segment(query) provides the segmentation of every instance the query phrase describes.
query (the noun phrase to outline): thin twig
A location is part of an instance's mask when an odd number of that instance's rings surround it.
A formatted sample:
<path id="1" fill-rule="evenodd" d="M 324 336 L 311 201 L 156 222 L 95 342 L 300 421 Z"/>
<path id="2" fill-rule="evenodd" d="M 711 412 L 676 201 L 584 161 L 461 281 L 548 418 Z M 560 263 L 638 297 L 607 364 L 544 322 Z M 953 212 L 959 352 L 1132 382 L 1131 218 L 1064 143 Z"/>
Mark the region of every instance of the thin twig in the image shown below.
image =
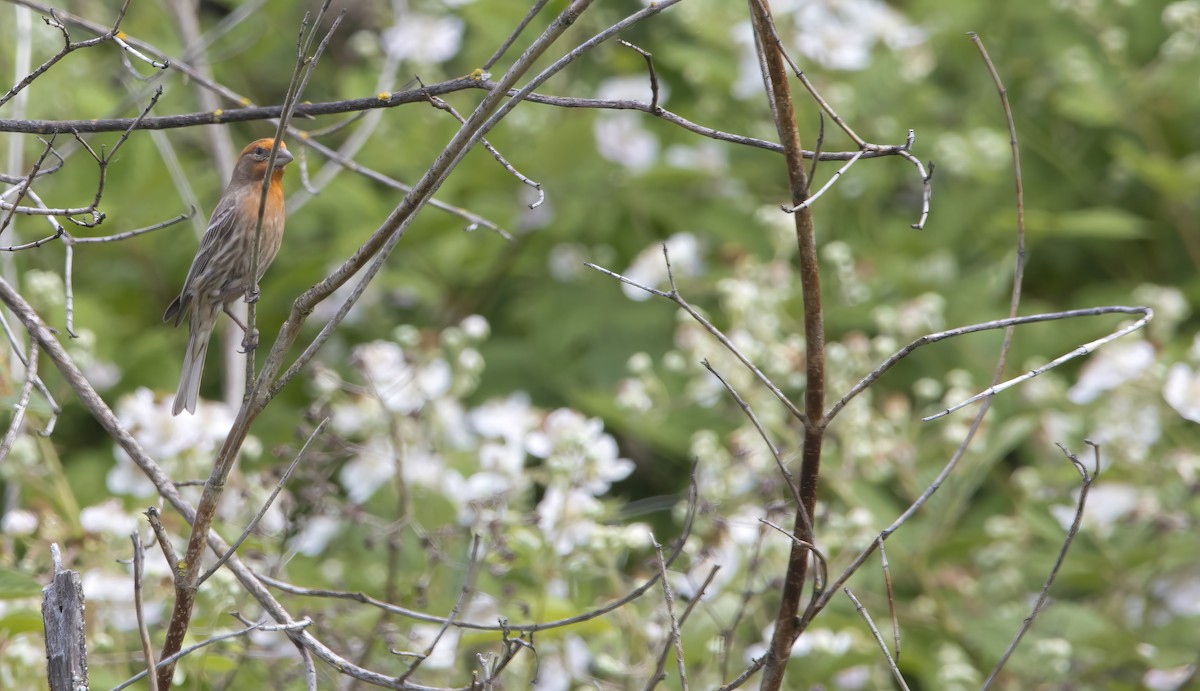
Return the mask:
<path id="1" fill-rule="evenodd" d="M 1154 315 L 1150 308 L 1138 306 L 1105 306 L 1099 307 L 1031 315 L 1022 317 L 1014 317 L 975 324 L 926 335 L 916 339 L 886 359 L 870 373 L 858 382 L 836 403 L 824 414 L 822 422 L 827 425 L 837 416 L 848 403 L 865 390 L 902 359 L 921 347 L 954 337 L 982 331 L 1056 320 L 1110 314 L 1139 314 L 1146 320 Z"/>
<path id="2" fill-rule="evenodd" d="M 486 138 L 481 138 L 480 143 L 504 169 L 524 184 L 536 190 L 537 199 L 528 205 L 531 210 L 536 208 L 544 202 L 545 195 L 542 185 L 519 172 Z M 436 108 L 449 113 L 458 120 L 460 124 L 465 124 L 466 120 L 460 113 L 444 100 L 430 95 L 429 102 Z"/>
<path id="3" fill-rule="evenodd" d="M 145 618 L 143 604 L 143 567 L 144 553 L 139 533 L 135 530 L 130 535 L 133 547 L 134 597 L 134 604 L 142 648 L 147 671 L 155 668 L 153 647 L 151 641 Z M 153 691 L 158 691 L 159 687 L 155 675 L 148 675 L 149 689 Z"/>
<path id="4" fill-rule="evenodd" d="M 214 644 L 235 638 L 246 636 L 254 632 L 300 632 L 312 625 L 312 620 L 305 618 L 298 621 L 285 624 L 269 624 L 262 622 L 250 625 L 238 630 L 215 636 L 182 649 L 178 652 L 158 662 L 155 667 L 160 671 L 167 665 L 172 665 L 180 659 L 196 651 Z M 111 689 L 111 691 L 121 691 L 147 676 L 147 671 L 142 671 Z"/>
<path id="5" fill-rule="evenodd" d="M 283 472 L 274 489 L 235 542 L 197 581 L 197 587 L 209 578 L 232 556 L 255 529 L 267 512 L 292 475 L 307 452 L 312 443 L 320 434 L 329 421 L 327 416 L 316 427 L 311 433 L 293 460 Z"/>
<path id="6" fill-rule="evenodd" d="M 162 523 L 160 513 L 157 507 L 151 506 L 144 513 L 150 524 L 166 561 L 177 578 L 181 568 L 181 564 L 177 554 Z"/>
<path id="7" fill-rule="evenodd" d="M 1094 470 L 1090 473 L 1084 464 L 1076 455 L 1071 453 L 1061 444 L 1056 444 L 1081 475 L 1081 486 L 1074 519 L 1067 533 L 1054 564 L 1030 613 L 1025 619 L 1012 640 L 980 689 L 985 691 L 991 684 L 1002 670 L 1026 633 L 1030 630 L 1036 618 L 1047 602 L 1050 589 L 1081 526 L 1088 494 L 1091 487 L 1100 474 L 1100 445 L 1085 439 L 1085 443 L 1092 447 L 1094 455 Z"/>
<path id="8" fill-rule="evenodd" d="M 678 627 L 682 628 L 695 607 L 702 599 L 705 592 L 720 569 L 720 565 L 714 565 L 710 570 L 707 576 L 678 619 Z M 655 672 L 649 679 L 644 691 L 652 691 L 660 682 L 666 678 L 665 669 L 666 661 L 673 647 L 672 643 L 673 637 L 663 647 L 658 659 Z"/>
<path id="9" fill-rule="evenodd" d="M 476 534 L 472 538 L 466 569 L 459 595 L 453 607 L 438 631 L 424 651 L 418 655 L 409 666 L 397 679 L 402 682 L 406 681 L 429 656 L 433 654 L 434 649 L 463 610 L 468 598 L 474 593 L 476 571 L 479 559 L 480 537 Z"/>
<path id="10" fill-rule="evenodd" d="M 528 633 L 564 627 L 591 620 L 617 610 L 648 592 L 659 581 L 660 575 L 655 573 L 639 586 L 623 596 L 601 606 L 577 615 L 555 620 L 522 624 L 514 624 L 507 621 L 501 624 L 486 624 L 473 622 L 455 621 L 451 624 L 458 628 L 483 631 L 513 631 Z M 303 588 L 262 574 L 256 574 L 257 579 L 267 585 L 294 595 L 349 600 L 364 604 L 417 621 L 439 624 L 445 623 L 447 618 L 416 611 L 388 603 L 358 592 Z M 688 507 L 681 534 L 665 561 L 668 567 L 672 566 L 680 555 L 691 533 L 698 505 L 698 487 L 694 468 L 689 483 Z"/>
<path id="11" fill-rule="evenodd" d="M 701 363 L 726 389 L 751 422 L 770 451 L 784 480 L 797 504 L 802 505 L 798 489 L 790 472 L 785 465 L 780 451 L 772 441 L 751 407 L 728 381 L 718 373 L 706 358 Z"/>
<path id="12" fill-rule="evenodd" d="M 685 691 L 689 688 L 687 677 L 680 631 L 680 624 L 674 613 L 674 598 L 667 575 L 666 566 L 661 545 L 651 535 L 651 541 L 655 548 L 661 581 L 667 613 L 670 624 L 670 639 L 673 644 L 676 656 L 677 666 L 681 688 Z"/>
<path id="13" fill-rule="evenodd" d="M 35 338 L 30 340 L 28 355 L 24 361 L 27 362 L 24 381 L 17 401 L 15 405 L 8 429 L 0 443 L 0 465 L 6 459 L 21 429 L 37 376 L 38 354 L 38 344 Z"/>
<path id="14" fill-rule="evenodd" d="M 861 155 L 856 155 L 838 169 L 824 185 L 813 194 L 794 206 L 782 205 L 782 209 L 788 213 L 794 213 L 802 209 L 808 208 L 819 198 L 834 185 L 837 181 L 851 166 L 861 158 Z M 816 159 L 814 159 L 814 167 L 815 168 Z"/>
<path id="15" fill-rule="evenodd" d="M 544 7 L 549 0 L 536 0 L 527 13 L 505 40 L 494 52 L 490 58 L 483 65 L 482 70 L 486 72 L 492 68 L 519 36 L 528 25 Z"/>
<path id="16" fill-rule="evenodd" d="M 828 560 L 822 551 L 814 544 L 804 540 L 789 532 L 780 526 L 765 518 L 760 518 L 759 522 L 773 529 L 787 537 L 794 543 L 811 552 L 818 563 L 818 570 L 814 576 L 814 592 L 818 594 L 824 592 L 824 585 L 828 577 Z"/>
<path id="17" fill-rule="evenodd" d="M 637 46 L 625 40 L 619 40 L 618 43 L 635 51 L 643 57 L 647 65 L 649 79 L 651 90 L 651 100 L 649 108 L 652 114 L 656 114 L 659 110 L 660 90 L 652 54 Z"/>
<path id="18" fill-rule="evenodd" d="M 866 609 L 848 587 L 843 587 L 843 591 L 853 603 L 856 609 L 866 622 L 872 634 L 886 658 L 890 670 L 899 687 L 904 691 L 909 691 L 909 688 L 895 661 L 892 657 L 883 638 Z"/>
<path id="19" fill-rule="evenodd" d="M 942 417 L 969 405 L 981 399 L 990 397 L 1039 375 L 1077 357 L 1088 354 L 1111 341 L 1138 330 L 1145 326 L 1153 317 L 1153 312 L 1148 308 L 1143 308 L 1144 312 L 1142 318 L 1127 326 L 1086 344 L 1080 346 L 1066 354 L 1055 359 L 1040 367 L 1036 368 L 1002 383 L 994 385 L 975 395 L 938 413 L 922 418 L 922 421 L 929 421 Z"/>
<path id="20" fill-rule="evenodd" d="M 887 557 L 883 539 L 878 538 L 878 545 L 881 561 L 881 570 L 883 575 L 888 601 L 889 613 L 892 625 L 895 650 L 895 659 L 899 661 L 901 654 L 901 637 L 890 566 Z"/>
<path id="21" fill-rule="evenodd" d="M 808 422 L 803 412 L 799 410 L 781 390 L 745 356 L 729 338 L 686 301 L 677 290 L 666 292 L 644 285 L 615 272 L 590 262 L 585 262 L 584 266 L 614 278 L 623 283 L 634 287 L 656 296 L 672 301 L 678 305 L 728 349 L 755 377 L 767 387 L 795 418 L 807 426 Z M 666 255 L 666 246 L 664 242 L 664 255 Z"/>
<path id="22" fill-rule="evenodd" d="M 0 330 L 3 330 L 11 349 L 16 358 L 27 371 L 30 367 L 30 361 L 24 354 L 22 345 L 8 322 L 4 311 L 0 309 Z M 61 413 L 61 409 L 45 384 L 40 377 L 35 374 L 32 379 L 39 393 L 46 401 L 52 412 L 52 417 L 47 430 L 42 432 L 42 436 L 48 436 L 56 418 Z M 37 367 L 35 363 L 33 369 L 36 374 Z"/>

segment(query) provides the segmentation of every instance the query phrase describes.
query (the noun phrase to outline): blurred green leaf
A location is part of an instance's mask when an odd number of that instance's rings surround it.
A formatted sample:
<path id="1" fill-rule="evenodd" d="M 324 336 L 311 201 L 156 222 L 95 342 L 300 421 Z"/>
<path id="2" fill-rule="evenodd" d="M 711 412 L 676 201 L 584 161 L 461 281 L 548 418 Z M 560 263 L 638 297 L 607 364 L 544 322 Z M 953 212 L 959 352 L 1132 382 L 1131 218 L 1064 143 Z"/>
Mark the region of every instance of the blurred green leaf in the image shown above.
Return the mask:
<path id="1" fill-rule="evenodd" d="M 1027 231 L 1032 239 L 1040 236 L 1101 239 L 1110 240 L 1124 240 L 1146 237 L 1148 224 L 1146 220 L 1128 211 L 1114 207 L 1098 207 L 1076 211 L 1055 212 L 1039 209 L 1027 209 L 1025 217 Z M 1011 226 L 1011 215 L 1004 219 Z"/>
<path id="2" fill-rule="evenodd" d="M 29 575 L 13 569 L 0 567 L 0 600 L 22 599 L 42 595 L 42 585 Z"/>

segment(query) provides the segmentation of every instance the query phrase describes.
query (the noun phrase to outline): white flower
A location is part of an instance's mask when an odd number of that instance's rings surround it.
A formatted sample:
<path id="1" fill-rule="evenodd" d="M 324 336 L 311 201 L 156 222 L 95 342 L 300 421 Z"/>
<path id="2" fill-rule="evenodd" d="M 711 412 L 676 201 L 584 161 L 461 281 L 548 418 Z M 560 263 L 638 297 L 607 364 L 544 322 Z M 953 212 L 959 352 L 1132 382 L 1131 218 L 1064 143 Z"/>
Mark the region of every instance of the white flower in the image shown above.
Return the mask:
<path id="1" fill-rule="evenodd" d="M 81 580 L 84 596 L 90 610 L 95 606 L 95 611 L 89 613 L 94 615 L 96 620 L 101 621 L 119 631 L 135 631 L 138 627 L 137 617 L 133 602 L 134 592 L 133 577 L 128 574 L 116 574 L 93 568 L 83 573 Z M 142 606 L 147 625 L 155 626 L 162 618 L 162 603 L 148 598 Z"/>
<path id="2" fill-rule="evenodd" d="M 509 441 L 504 443 L 486 442 L 480 446 L 478 455 L 480 468 L 484 470 L 495 471 L 514 479 L 519 478 L 523 470 L 526 454 L 523 445 Z"/>
<path id="3" fill-rule="evenodd" d="M 641 171 L 647 169 L 657 160 L 660 147 L 658 138 L 644 127 L 645 116 L 637 112 L 606 110 L 596 113 L 593 129 L 598 151 L 604 158 L 624 166 L 633 171 Z M 649 103 L 651 96 L 649 80 L 640 75 L 608 78 L 598 88 L 597 98 L 604 100 L 638 100 Z M 660 103 L 666 101 L 666 90 L 661 90 Z"/>
<path id="4" fill-rule="evenodd" d="M 477 314 L 473 314 L 464 318 L 460 323 L 460 327 L 465 335 L 473 341 L 478 342 L 487 338 L 490 333 L 490 326 L 486 318 Z"/>
<path id="5" fill-rule="evenodd" d="M 624 479 L 634 470 L 633 461 L 619 457 L 615 438 L 603 432 L 603 422 L 596 418 L 586 418 L 574 410 L 562 408 L 548 414 L 541 430 L 530 433 L 526 439 L 526 447 L 530 454 L 546 460 L 546 465 L 553 475 L 564 478 L 571 486 L 585 489 L 593 495 L 602 494 L 608 490 L 612 482 Z"/>
<path id="6" fill-rule="evenodd" d="M 849 650 L 853 642 L 853 635 L 848 631 L 836 632 L 827 628 L 817 628 L 804 632 L 793 646 L 792 651 L 793 656 L 806 656 L 814 652 L 826 656 L 831 655 L 838 656 L 846 654 Z"/>
<path id="7" fill-rule="evenodd" d="M 1184 665 L 1168 669 L 1150 669 L 1144 674 L 1142 682 L 1144 687 L 1152 691 L 1179 691 L 1184 683 L 1193 678 L 1194 670 L 1194 665 Z"/>
<path id="8" fill-rule="evenodd" d="M 597 527 L 594 519 L 602 513 L 602 505 L 592 495 L 579 489 L 565 488 L 558 485 L 552 485 L 547 488 L 542 500 L 537 506 L 538 526 L 546 540 L 560 556 L 574 552 L 576 546 L 590 544 Z"/>
<path id="9" fill-rule="evenodd" d="M 450 365 L 443 359 L 439 357 L 419 367 L 409 363 L 401 346 L 393 342 L 380 340 L 356 347 L 352 355 L 353 361 L 371 385 L 387 410 L 403 414 L 410 414 L 419 410 L 429 401 L 444 395 L 449 391 L 452 381 Z"/>
<path id="10" fill-rule="evenodd" d="M 126 512 L 118 499 L 109 499 L 100 504 L 82 509 L 79 517 L 80 523 L 84 530 L 90 533 L 101 533 L 113 536 L 127 537 L 138 528 L 138 519 Z"/>
<path id="11" fill-rule="evenodd" d="M 475 408 L 468 413 L 467 418 L 476 433 L 485 438 L 499 438 L 511 443 L 522 443 L 526 434 L 538 424 L 539 416 L 536 410 L 531 407 L 527 393 L 518 391 L 503 399 L 495 399 Z"/>
<path id="12" fill-rule="evenodd" d="M 462 42 L 464 23 L 461 19 L 452 15 L 434 16 L 416 13 L 408 13 L 403 16 L 398 24 L 384 31 L 381 38 L 384 50 L 394 59 L 409 60 L 426 64 L 433 64 L 445 62 L 458 53 Z"/>
<path id="13" fill-rule="evenodd" d="M 411 652 L 424 654 L 437 639 L 437 643 L 429 654 L 423 661 L 422 666 L 429 669 L 450 669 L 456 664 L 456 656 L 460 633 L 459 629 L 452 627 L 448 629 L 438 638 L 441 626 L 430 624 L 417 624 L 412 627 L 409 634 L 409 648 Z"/>
<path id="14" fill-rule="evenodd" d="M 339 482 L 346 489 L 349 499 L 356 504 L 360 504 L 367 500 L 381 486 L 393 478 L 396 465 L 395 452 L 391 444 L 385 437 L 375 435 L 359 451 L 355 458 L 345 464 L 339 473 Z"/>
<path id="15" fill-rule="evenodd" d="M 33 534 L 37 529 L 39 522 L 37 515 L 30 511 L 19 509 L 15 509 L 6 513 L 0 521 L 0 532 L 12 536 L 21 536 Z"/>
<path id="16" fill-rule="evenodd" d="M 122 397 L 116 407 L 116 414 L 123 427 L 133 435 L 148 455 L 159 460 L 168 471 L 177 475 L 190 473 L 194 470 L 188 466 L 193 463 L 205 466 L 201 472 L 207 473 L 207 468 L 231 427 L 233 419 L 232 412 L 224 403 L 200 401 L 193 416 L 173 416 L 170 411 L 171 403 L 168 398 L 159 399 L 149 389 L 139 388 L 134 393 Z M 155 493 L 152 485 L 120 446 L 113 448 L 117 462 L 106 478 L 107 486 L 113 493 L 146 496 Z M 253 445 L 248 437 L 245 449 Z"/>
<path id="17" fill-rule="evenodd" d="M 537 691 L 569 691 L 580 686 L 574 682 L 593 681 L 589 674 L 589 668 L 592 663 L 592 656 L 585 641 L 580 637 L 572 635 L 563 639 L 560 650 L 553 644 L 539 649 L 539 661 L 538 674 L 533 687 Z"/>
<path id="18" fill-rule="evenodd" d="M 292 538 L 290 545 L 294 552 L 307 556 L 316 556 L 323 552 L 330 541 L 340 532 L 341 526 L 339 522 L 332 517 L 319 515 L 310 519 L 298 535 Z"/>
<path id="19" fill-rule="evenodd" d="M 698 238 L 690 232 L 681 232 L 672 235 L 664 242 L 671 261 L 672 271 L 676 278 L 698 276 L 703 270 L 702 254 Z M 668 286 L 668 273 L 663 254 L 663 243 L 655 243 L 640 252 L 624 273 L 627 278 L 640 284 L 655 288 Z M 648 292 L 622 282 L 621 287 L 627 298 L 637 301 L 643 301 L 652 297 Z"/>
<path id="20" fill-rule="evenodd" d="M 585 268 L 584 263 L 589 259 L 588 247 L 578 243 L 561 243 L 554 246 L 547 255 L 547 268 L 551 277 L 560 282 L 570 282 L 579 276 Z"/>
<path id="21" fill-rule="evenodd" d="M 1129 485 L 1117 483 L 1095 485 L 1090 490 L 1084 512 L 1083 523 L 1084 529 L 1094 530 L 1102 536 L 1110 533 L 1114 525 L 1127 516 L 1137 507 L 1139 496 L 1136 488 Z M 1050 507 L 1050 512 L 1063 529 L 1067 530 L 1073 523 L 1077 506 L 1058 505 Z M 1072 493 L 1077 501 L 1079 489 Z"/>
<path id="22" fill-rule="evenodd" d="M 1084 404 L 1092 402 L 1103 393 L 1127 382 L 1138 378 L 1153 364 L 1155 356 L 1154 346 L 1143 340 L 1112 343 L 1101 350 L 1083 367 L 1079 380 L 1068 392 L 1068 399 L 1075 404 Z"/>
<path id="23" fill-rule="evenodd" d="M 704 141 L 693 146 L 673 145 L 668 148 L 665 154 L 665 160 L 668 165 L 682 169 L 718 175 L 725 171 L 727 164 L 726 149 L 711 141 Z"/>
<path id="24" fill-rule="evenodd" d="M 1163 397 L 1170 406 L 1183 417 L 1193 422 L 1200 422 L 1200 377 L 1189 365 L 1182 363 L 1177 363 L 1169 369 L 1163 389 Z"/>
<path id="25" fill-rule="evenodd" d="M 522 488 L 524 484 L 502 474 L 489 471 L 478 472 L 465 479 L 456 471 L 452 470 L 445 473 L 442 479 L 442 493 L 456 506 L 458 522 L 462 525 L 471 525 L 496 519 L 502 514 L 507 505 L 507 498 L 510 493 Z"/>
<path id="26" fill-rule="evenodd" d="M 658 157 L 660 144 L 657 138 L 643 126 L 644 116 L 637 113 L 620 111 L 604 111 L 595 116 L 593 131 L 598 153 L 607 160 L 617 163 L 634 172 L 644 171 L 654 164 Z"/>
<path id="27" fill-rule="evenodd" d="M 1192 573 L 1169 578 L 1162 578 L 1155 581 L 1152 585 L 1152 590 L 1155 596 L 1160 599 L 1168 611 L 1178 616 L 1200 616 L 1200 575 Z"/>

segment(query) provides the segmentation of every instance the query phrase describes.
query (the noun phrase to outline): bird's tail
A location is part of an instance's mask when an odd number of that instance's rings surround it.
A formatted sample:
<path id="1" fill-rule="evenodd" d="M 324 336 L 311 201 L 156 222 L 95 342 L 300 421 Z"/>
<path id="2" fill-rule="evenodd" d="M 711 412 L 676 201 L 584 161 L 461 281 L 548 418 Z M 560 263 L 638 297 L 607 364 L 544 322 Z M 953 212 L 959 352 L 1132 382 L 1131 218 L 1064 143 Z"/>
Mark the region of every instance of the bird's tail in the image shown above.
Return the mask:
<path id="1" fill-rule="evenodd" d="M 180 379 L 172 410 L 174 416 L 185 410 L 190 414 L 194 414 L 206 355 L 215 320 L 194 312 L 189 322 L 189 338 L 182 365 Z"/>

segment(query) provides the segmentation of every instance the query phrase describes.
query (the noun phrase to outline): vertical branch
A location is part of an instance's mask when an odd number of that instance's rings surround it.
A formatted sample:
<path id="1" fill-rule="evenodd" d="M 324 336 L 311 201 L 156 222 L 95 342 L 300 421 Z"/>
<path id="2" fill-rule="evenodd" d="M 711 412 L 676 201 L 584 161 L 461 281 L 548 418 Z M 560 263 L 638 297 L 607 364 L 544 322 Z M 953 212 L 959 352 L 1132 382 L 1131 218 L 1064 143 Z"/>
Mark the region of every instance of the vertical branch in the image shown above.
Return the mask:
<path id="1" fill-rule="evenodd" d="M 139 533 L 135 530 L 131 534 L 133 549 L 134 603 L 139 635 L 142 645 L 147 672 L 148 687 L 150 691 L 158 691 L 157 677 L 153 673 L 155 666 L 153 649 L 144 613 L 143 598 L 143 572 L 144 552 Z"/>
<path id="2" fill-rule="evenodd" d="M 175 578 L 175 602 L 161 655 L 164 660 L 180 651 L 189 625 L 201 574 L 200 568 L 208 534 L 225 481 L 247 432 L 251 417 L 247 417 L 244 426 L 234 425 L 228 434 L 215 462 L 197 510 L 181 571 Z M 254 239 L 252 245 L 250 278 L 253 282 L 247 296 L 246 344 L 256 339 L 253 302 L 249 298 L 258 294 L 257 276 L 259 245 L 268 186 L 284 132 L 298 98 L 342 17 L 336 19 L 311 57 L 306 57 L 317 32 L 317 27 L 331 0 L 326 0 L 318 12 L 306 39 L 308 15 L 304 17 L 297 45 L 297 62 L 288 91 L 270 155 L 260 197 Z M 170 690 L 175 666 L 173 662 L 162 664 L 158 670 L 158 687 Z M 254 357 L 249 353 L 246 361 L 247 383 L 253 381 Z M 247 384 L 242 410 L 246 411 L 253 393 Z"/>
<path id="3" fill-rule="evenodd" d="M 54 573 L 53 579 L 43 590 L 43 604 L 42 611 L 45 633 L 49 685 L 50 691 L 71 691 L 88 687 L 88 677 L 86 655 L 86 643 L 83 612 L 84 599 L 79 572 L 63 569 L 61 555 L 57 544 L 51 544 L 51 550 Z"/>
<path id="4" fill-rule="evenodd" d="M 805 544 L 813 544 L 812 525 L 824 432 L 824 426 L 816 422 L 822 419 L 824 400 L 824 333 L 819 274 L 811 208 L 803 207 L 795 213 L 794 218 L 798 247 L 804 310 L 806 373 L 805 413 L 811 424 L 806 427 L 801 455 L 799 488 L 802 504 L 796 508 L 794 534 L 798 539 L 792 545 L 773 637 L 766 657 L 762 689 L 780 689 L 790 649 L 801 631 L 797 614 L 807 575 L 810 550 Z M 792 205 L 797 206 L 806 200 L 808 180 L 782 48 L 767 38 L 774 33 L 773 21 L 766 0 L 750 0 L 749 5 L 773 116 L 784 150 Z"/>
<path id="5" fill-rule="evenodd" d="M 1089 490 L 1100 473 L 1100 446 L 1089 440 L 1084 441 L 1093 448 L 1094 458 L 1094 469 L 1090 472 L 1081 460 L 1060 444 L 1058 446 L 1071 462 L 1081 476 L 1081 484 L 1074 519 L 1061 546 L 1055 562 L 1031 611 L 983 684 L 982 691 L 986 691 L 1001 672 L 1026 633 L 1030 630 L 1036 618 L 1046 604 L 1050 590 L 1064 562 L 1069 549 L 1081 527 Z"/>

